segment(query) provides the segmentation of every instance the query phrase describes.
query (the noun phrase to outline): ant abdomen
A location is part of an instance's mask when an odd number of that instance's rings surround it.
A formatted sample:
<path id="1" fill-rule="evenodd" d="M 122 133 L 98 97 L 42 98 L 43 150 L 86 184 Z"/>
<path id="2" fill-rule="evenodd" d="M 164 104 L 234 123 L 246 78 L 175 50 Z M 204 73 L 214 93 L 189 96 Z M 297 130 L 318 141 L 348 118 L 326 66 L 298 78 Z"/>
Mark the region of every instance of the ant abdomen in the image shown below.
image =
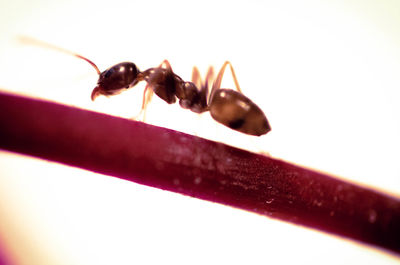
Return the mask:
<path id="1" fill-rule="evenodd" d="M 271 130 L 270 126 L 265 115 L 261 109 L 248 98 L 239 92 L 229 89 L 218 89 L 213 96 L 209 106 L 209 110 L 212 117 L 218 122 L 232 129 L 248 134 L 258 136 L 265 134 Z"/>
<path id="2" fill-rule="evenodd" d="M 115 65 L 102 72 L 99 77 L 98 82 L 96 87 L 93 91 L 91 97 L 93 101 L 98 95 L 104 95 L 108 96 L 117 94 L 123 91 L 123 89 L 127 89 L 135 85 L 139 81 L 138 78 L 139 71 L 135 64 L 131 62 L 124 62 Z"/>

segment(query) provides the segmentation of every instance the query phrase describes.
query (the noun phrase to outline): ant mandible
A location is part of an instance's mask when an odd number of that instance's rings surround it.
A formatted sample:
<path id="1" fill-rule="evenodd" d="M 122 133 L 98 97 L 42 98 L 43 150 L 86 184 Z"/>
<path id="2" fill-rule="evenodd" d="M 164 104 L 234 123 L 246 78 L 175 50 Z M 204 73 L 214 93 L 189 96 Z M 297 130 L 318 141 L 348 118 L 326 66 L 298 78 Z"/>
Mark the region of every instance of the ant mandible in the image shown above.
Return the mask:
<path id="1" fill-rule="evenodd" d="M 165 60 L 157 67 L 140 72 L 136 65 L 131 62 L 123 62 L 115 65 L 102 72 L 98 68 L 92 61 L 80 55 L 58 47 L 28 38 L 23 38 L 22 40 L 41 44 L 54 49 L 71 54 L 86 61 L 93 66 L 99 75 L 97 86 L 92 90 L 91 98 L 93 101 L 100 95 L 110 96 L 118 94 L 127 89 L 134 87 L 138 82 L 143 81 L 147 83 L 144 91 L 141 112 L 145 111 L 148 103 L 154 93 L 169 104 L 175 103 L 178 98 L 181 107 L 197 113 L 201 113 L 209 111 L 213 119 L 222 124 L 234 130 L 247 134 L 257 136 L 263 135 L 269 132 L 271 128 L 265 115 L 261 109 L 252 101 L 242 94 L 232 65 L 228 60 L 224 63 L 215 79 L 213 77 L 213 67 L 209 68 L 204 82 L 202 82 L 198 69 L 194 66 L 192 74 L 192 82 L 185 81 L 173 72 L 172 68 L 169 62 Z M 230 89 L 223 89 L 220 87 L 225 68 L 229 65 L 237 91 Z M 213 81 L 211 92 L 209 94 L 208 86 Z"/>

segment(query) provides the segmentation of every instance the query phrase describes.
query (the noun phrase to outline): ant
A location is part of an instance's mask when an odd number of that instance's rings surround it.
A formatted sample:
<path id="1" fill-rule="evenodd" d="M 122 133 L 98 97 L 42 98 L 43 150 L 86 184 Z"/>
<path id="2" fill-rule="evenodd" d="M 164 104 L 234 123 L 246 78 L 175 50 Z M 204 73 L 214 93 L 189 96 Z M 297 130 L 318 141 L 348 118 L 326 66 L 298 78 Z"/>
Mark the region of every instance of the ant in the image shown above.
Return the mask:
<path id="1" fill-rule="evenodd" d="M 234 130 L 250 135 L 259 136 L 268 133 L 271 129 L 267 119 L 262 110 L 250 99 L 243 95 L 239 86 L 235 72 L 230 62 L 226 61 L 220 69 L 216 78 L 213 77 L 213 68 L 209 67 L 206 77 L 204 82 L 202 81 L 197 67 L 193 67 L 191 82 L 185 81 L 173 72 L 172 68 L 169 62 L 165 60 L 157 67 L 148 69 L 142 72 L 137 67 L 133 62 L 122 62 L 111 67 L 102 72 L 99 69 L 92 61 L 82 56 L 64 49 L 48 44 L 33 40 L 34 42 L 75 56 L 86 61 L 93 66 L 99 75 L 97 85 L 93 90 L 91 96 L 93 102 L 99 95 L 109 96 L 118 94 L 125 90 L 133 87 L 141 81 L 147 82 L 143 95 L 143 99 L 141 113 L 145 110 L 154 93 L 169 104 L 174 104 L 178 98 L 179 103 L 182 108 L 191 110 L 196 113 L 201 113 L 209 111 L 213 119 L 222 124 Z M 225 68 L 229 65 L 237 91 L 230 89 L 223 89 L 220 87 Z M 208 87 L 211 82 L 213 82 L 210 94 Z M 29 37 L 28 41 L 33 42 Z"/>

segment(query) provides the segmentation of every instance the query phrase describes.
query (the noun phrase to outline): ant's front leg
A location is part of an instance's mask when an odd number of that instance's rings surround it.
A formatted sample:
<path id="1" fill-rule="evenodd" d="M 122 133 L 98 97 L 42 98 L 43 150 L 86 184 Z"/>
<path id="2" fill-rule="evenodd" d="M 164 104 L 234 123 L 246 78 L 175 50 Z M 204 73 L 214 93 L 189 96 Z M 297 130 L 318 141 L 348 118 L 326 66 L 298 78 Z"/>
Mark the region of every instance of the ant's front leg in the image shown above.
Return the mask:
<path id="1" fill-rule="evenodd" d="M 169 104 L 176 103 L 176 89 L 179 84 L 183 83 L 180 77 L 173 73 L 172 68 L 168 60 L 164 60 L 158 67 L 147 69 L 139 74 L 140 80 L 143 80 L 147 82 L 146 86 L 143 93 L 143 97 L 141 110 L 139 114 L 134 119 L 140 119 L 140 117 L 143 113 L 143 122 L 145 119 L 145 115 L 148 104 L 149 104 L 154 93 Z"/>
<path id="2" fill-rule="evenodd" d="M 150 70 L 148 77 L 146 80 L 149 86 L 154 92 L 158 96 L 162 99 L 169 104 L 176 103 L 176 91 L 178 86 L 183 82 L 181 78 L 174 73 L 170 64 L 168 60 L 164 60 L 158 67 Z"/>
<path id="3" fill-rule="evenodd" d="M 139 114 L 133 117 L 134 120 L 139 120 L 145 122 L 146 117 L 146 113 L 147 107 L 151 100 L 154 93 L 152 89 L 148 87 L 150 86 L 147 84 L 145 88 L 143 93 L 142 106 L 140 111 Z M 142 120 L 141 118 L 142 115 Z"/>
<path id="4" fill-rule="evenodd" d="M 171 65 L 168 60 L 164 59 L 166 60 L 161 61 L 163 62 L 158 66 L 158 68 L 162 68 L 163 65 L 165 65 L 167 70 L 173 72 L 172 69 Z"/>

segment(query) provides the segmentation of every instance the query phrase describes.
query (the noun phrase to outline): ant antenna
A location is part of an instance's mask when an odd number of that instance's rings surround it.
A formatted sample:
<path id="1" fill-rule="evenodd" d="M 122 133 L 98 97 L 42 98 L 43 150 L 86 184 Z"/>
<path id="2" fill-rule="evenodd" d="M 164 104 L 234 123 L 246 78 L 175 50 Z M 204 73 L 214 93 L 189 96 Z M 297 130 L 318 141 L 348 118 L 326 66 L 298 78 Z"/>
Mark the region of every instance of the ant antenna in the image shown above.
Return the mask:
<path id="1" fill-rule="evenodd" d="M 19 39 L 18 40 L 23 43 L 26 44 L 41 46 L 41 47 L 48 48 L 59 51 L 64 53 L 69 54 L 84 60 L 94 67 L 97 73 L 100 75 L 101 73 L 99 69 L 96 65 L 95 63 L 94 63 L 90 60 L 80 55 L 66 49 L 59 47 L 56 46 L 30 37 L 25 36 L 21 36 L 17 38 Z"/>

